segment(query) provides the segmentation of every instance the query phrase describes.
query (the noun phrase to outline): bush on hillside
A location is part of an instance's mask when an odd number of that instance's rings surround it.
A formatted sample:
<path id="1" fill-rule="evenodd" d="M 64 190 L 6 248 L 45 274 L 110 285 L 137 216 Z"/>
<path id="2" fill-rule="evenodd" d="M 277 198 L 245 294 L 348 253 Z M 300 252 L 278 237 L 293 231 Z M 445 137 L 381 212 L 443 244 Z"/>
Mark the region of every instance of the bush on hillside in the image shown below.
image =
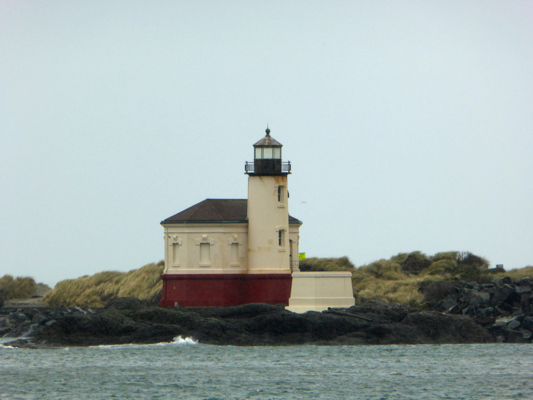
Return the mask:
<path id="1" fill-rule="evenodd" d="M 441 280 L 442 281 L 430 282 L 422 282 L 422 283 L 418 290 L 423 294 L 422 302 L 428 306 L 432 306 L 445 297 L 456 292 L 456 285 L 454 282 Z"/>
<path id="2" fill-rule="evenodd" d="M 406 303 L 416 307 L 438 300 L 452 289 L 456 283 L 462 280 L 473 281 L 484 283 L 492 281 L 498 273 L 489 274 L 489 264 L 487 260 L 468 252 L 449 251 L 437 253 L 432 256 L 428 256 L 418 250 L 410 253 L 400 253 L 387 260 L 382 259 L 360 267 L 354 271 L 352 280 L 355 298 L 358 303 L 363 303 L 370 300 L 380 300 L 392 302 Z"/>
<path id="3" fill-rule="evenodd" d="M 103 307 L 111 300 L 120 297 L 135 297 L 149 304 L 158 304 L 162 293 L 162 283 L 160 276 L 164 268 L 164 261 L 157 264 L 149 264 L 138 269 L 127 272 L 109 271 L 101 272 L 93 275 L 70 280 L 65 280 L 58 283 L 53 290 L 45 295 L 44 300 L 49 306 L 80 306 Z"/>
<path id="4" fill-rule="evenodd" d="M 301 261 L 299 264 L 300 271 L 353 271 L 355 268 L 354 264 L 350 261 L 348 257 L 344 256 L 339 258 L 309 258 Z"/>
<path id="5" fill-rule="evenodd" d="M 413 274 L 417 275 L 424 270 L 430 266 L 432 262 L 427 256 L 419 251 L 415 251 L 407 255 L 405 259 L 402 264 L 402 271 L 409 274 Z"/>
<path id="6" fill-rule="evenodd" d="M 0 299 L 2 303 L 5 301 L 13 299 L 23 299 L 32 297 L 37 289 L 37 285 L 34 279 L 30 277 L 20 277 L 14 278 L 10 275 L 4 275 L 0 280 Z"/>

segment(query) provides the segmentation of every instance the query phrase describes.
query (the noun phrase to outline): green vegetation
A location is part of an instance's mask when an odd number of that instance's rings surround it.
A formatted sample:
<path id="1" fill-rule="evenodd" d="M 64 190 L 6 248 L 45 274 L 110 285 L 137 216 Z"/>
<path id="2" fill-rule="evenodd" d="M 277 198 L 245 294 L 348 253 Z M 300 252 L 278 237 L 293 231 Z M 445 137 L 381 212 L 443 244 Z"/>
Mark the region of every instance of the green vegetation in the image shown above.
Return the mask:
<path id="1" fill-rule="evenodd" d="M 400 253 L 388 259 L 382 259 L 357 268 L 351 263 L 348 257 L 334 258 L 310 258 L 300 262 L 300 271 L 352 271 L 352 279 L 355 299 L 358 304 L 373 300 L 377 300 L 407 304 L 418 307 L 429 306 L 453 291 L 456 284 L 462 281 L 475 281 L 481 283 L 488 283 L 508 275 L 515 281 L 525 277 L 533 277 L 533 267 L 529 266 L 521 269 L 506 271 L 502 268 L 489 269 L 489 262 L 485 259 L 468 252 L 441 252 L 432 256 L 416 251 L 409 253 Z"/>
<path id="2" fill-rule="evenodd" d="M 45 295 L 44 300 L 49 306 L 79 306 L 102 307 L 110 300 L 117 297 L 135 297 L 145 301 L 150 304 L 158 304 L 162 293 L 162 283 L 160 276 L 164 268 L 164 262 L 162 261 L 157 264 L 152 263 L 128 272 L 108 271 L 102 272 L 92 275 L 70 280 L 65 280 L 58 283 L 53 290 Z"/>
<path id="3" fill-rule="evenodd" d="M 34 279 L 30 277 L 20 277 L 14 278 L 10 275 L 5 275 L 0 278 L 0 307 L 4 301 L 15 299 L 21 299 L 28 298 L 34 295 L 37 289 L 37 285 Z"/>
<path id="4" fill-rule="evenodd" d="M 383 259 L 357 268 L 353 274 L 354 295 L 357 303 L 363 303 L 370 300 L 380 300 L 407 304 L 418 307 L 429 306 L 452 291 L 456 283 L 463 281 L 473 281 L 481 283 L 489 283 L 504 276 L 510 276 L 514 281 L 527 276 L 533 277 L 533 266 L 507 272 L 501 268 L 489 269 L 489 262 L 485 259 L 468 252 L 458 252 L 454 251 L 438 253 L 432 256 L 428 256 L 418 251 L 409 253 L 401 253 L 387 260 Z"/>
<path id="5" fill-rule="evenodd" d="M 388 259 L 382 259 L 356 268 L 348 257 L 332 258 L 309 258 L 300 262 L 300 271 L 351 271 L 355 299 L 358 304 L 373 300 L 401 303 L 417 307 L 430 306 L 453 291 L 456 284 L 462 281 L 475 281 L 481 283 L 488 283 L 508 275 L 515 281 L 526 277 L 533 278 L 533 266 L 507 271 L 500 267 L 491 269 L 487 260 L 468 252 L 441 252 L 432 256 L 416 251 L 409 253 L 401 253 Z M 162 284 L 160 276 L 164 268 L 164 262 L 148 264 L 139 269 L 126 272 L 108 271 L 71 280 L 60 281 L 43 299 L 49 306 L 81 306 L 102 307 L 110 300 L 119 297 L 136 297 L 150 304 L 157 304 L 161 298 Z M 0 279 L 0 301 L 5 300 L 30 297 L 35 294 L 39 287 L 32 278 L 24 277 L 15 278 L 7 275 Z"/>
<path id="6" fill-rule="evenodd" d="M 344 256 L 339 258 L 308 258 L 304 260 L 300 261 L 299 267 L 301 271 L 355 271 L 355 266 L 351 262 L 348 257 Z"/>

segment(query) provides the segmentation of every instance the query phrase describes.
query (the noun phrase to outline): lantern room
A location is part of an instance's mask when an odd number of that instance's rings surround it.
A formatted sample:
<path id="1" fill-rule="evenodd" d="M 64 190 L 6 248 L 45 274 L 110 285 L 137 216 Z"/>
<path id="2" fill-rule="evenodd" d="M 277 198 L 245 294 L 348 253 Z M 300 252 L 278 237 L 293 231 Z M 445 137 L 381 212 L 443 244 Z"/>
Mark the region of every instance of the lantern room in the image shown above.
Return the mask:
<path id="1" fill-rule="evenodd" d="M 280 143 L 270 136 L 270 129 L 267 128 L 265 137 L 260 140 L 253 145 L 254 149 L 254 162 L 252 163 L 246 162 L 245 169 L 245 173 L 253 175 L 285 175 L 290 174 L 290 162 L 282 163 L 282 144 Z"/>

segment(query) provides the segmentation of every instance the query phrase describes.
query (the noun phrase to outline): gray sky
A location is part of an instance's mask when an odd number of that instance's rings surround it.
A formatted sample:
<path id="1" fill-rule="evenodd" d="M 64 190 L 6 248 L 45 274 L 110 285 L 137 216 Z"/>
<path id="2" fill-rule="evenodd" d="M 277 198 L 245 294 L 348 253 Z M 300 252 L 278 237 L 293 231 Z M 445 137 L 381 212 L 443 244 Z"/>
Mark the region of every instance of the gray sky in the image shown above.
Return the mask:
<path id="1" fill-rule="evenodd" d="M 290 214 L 302 220 L 300 249 L 309 256 L 349 256 L 357 266 L 402 252 L 470 251 L 508 269 L 533 265 L 533 1 L 119 1 L 0 1 L 0 275 L 31 276 L 48 284 L 105 270 L 127 271 L 164 258 L 163 230 L 158 222 L 206 198 L 247 198 L 247 183 L 243 162 L 253 160 L 252 144 L 261 138 L 268 122 L 274 138 L 284 144 L 284 159 L 292 161 L 293 173 L 289 178 Z"/>

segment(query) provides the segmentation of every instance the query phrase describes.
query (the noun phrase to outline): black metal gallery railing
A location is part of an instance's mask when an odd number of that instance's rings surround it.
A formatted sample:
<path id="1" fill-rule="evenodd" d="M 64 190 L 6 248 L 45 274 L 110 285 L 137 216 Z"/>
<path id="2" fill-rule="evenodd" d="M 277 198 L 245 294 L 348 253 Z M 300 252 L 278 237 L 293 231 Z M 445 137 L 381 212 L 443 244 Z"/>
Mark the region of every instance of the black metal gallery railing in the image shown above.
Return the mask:
<path id="1" fill-rule="evenodd" d="M 282 162 L 277 165 L 273 166 L 267 166 L 265 162 L 267 160 L 261 160 L 261 165 L 259 166 L 257 172 L 255 166 L 255 162 L 245 162 L 245 174 L 264 173 L 268 174 L 271 173 L 282 173 L 287 174 L 291 173 L 291 165 L 290 161 Z"/>

